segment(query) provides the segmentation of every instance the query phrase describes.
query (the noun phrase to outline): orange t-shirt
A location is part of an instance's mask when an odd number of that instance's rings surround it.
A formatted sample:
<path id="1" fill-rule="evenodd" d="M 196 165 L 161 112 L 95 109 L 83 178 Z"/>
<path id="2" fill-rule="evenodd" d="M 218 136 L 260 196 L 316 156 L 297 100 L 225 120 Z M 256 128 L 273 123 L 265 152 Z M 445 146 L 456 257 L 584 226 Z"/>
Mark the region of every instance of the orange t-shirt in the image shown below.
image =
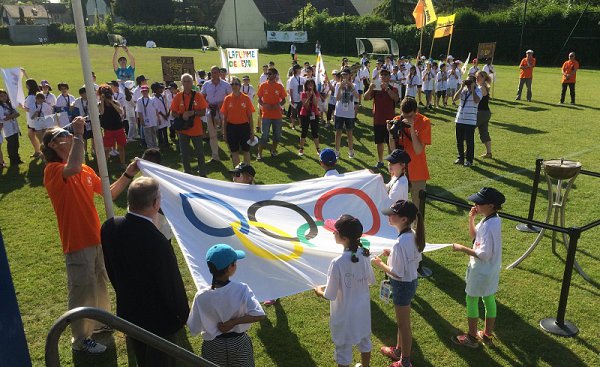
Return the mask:
<path id="1" fill-rule="evenodd" d="M 419 113 L 417 113 L 414 122 L 415 132 L 423 146 L 423 149 L 420 154 L 416 154 L 410 136 L 410 130 L 406 128 L 404 133 L 400 135 L 398 142 L 410 156 L 411 160 L 408 166 L 408 177 L 409 181 L 417 181 L 428 180 L 430 177 L 428 169 L 425 150 L 427 145 L 431 145 L 431 124 L 430 119 Z"/>
<path id="2" fill-rule="evenodd" d="M 258 89 L 257 96 L 262 99 L 262 102 L 266 104 L 278 104 L 286 98 L 287 94 L 283 86 L 279 83 L 275 82 L 271 83 L 267 81 L 261 84 Z M 278 108 L 273 110 L 264 108 L 261 108 L 262 114 L 262 118 L 271 119 L 282 119 L 282 113 L 280 108 Z"/>
<path id="3" fill-rule="evenodd" d="M 178 114 L 182 114 L 188 109 L 190 101 L 191 95 L 185 95 L 184 92 L 179 92 L 174 98 L 171 104 L 170 110 Z M 201 118 L 199 115 L 194 118 L 194 123 L 192 127 L 188 129 L 179 131 L 179 133 L 184 134 L 190 136 L 200 136 L 204 134 Z M 200 111 L 204 110 L 208 108 L 208 104 L 204 96 L 200 92 L 196 92 L 193 105 L 192 110 L 196 111 Z"/>
<path id="4" fill-rule="evenodd" d="M 570 61 L 572 60 L 568 60 L 566 61 L 565 61 L 562 67 L 563 76 L 562 77 L 562 83 L 576 83 L 576 72 L 579 68 L 579 64 L 577 60 Z M 570 74 L 569 78 L 567 79 L 564 74 Z"/>
<path id="5" fill-rule="evenodd" d="M 101 243 L 100 232 L 100 220 L 94 204 L 94 193 L 102 194 L 101 180 L 91 168 L 84 164 L 80 173 L 64 179 L 62 175 L 66 163 L 56 162 L 49 162 L 44 171 L 44 183 L 53 206 L 57 219 L 61 241 L 64 253 L 71 253 L 89 247 L 96 246 Z"/>
<path id="6" fill-rule="evenodd" d="M 530 63 L 531 68 L 524 69 L 520 69 L 520 78 L 523 79 L 528 79 L 532 78 L 533 73 L 533 69 L 536 65 L 536 59 L 532 57 L 531 65 Z M 525 58 L 523 58 L 519 66 L 522 67 L 528 66 L 528 61 L 526 56 Z"/>
<path id="7" fill-rule="evenodd" d="M 232 94 L 226 96 L 222 104 L 221 108 L 221 112 L 223 113 L 228 124 L 236 124 L 234 125 L 242 124 L 250 122 L 248 116 L 249 112 L 251 113 L 255 112 L 252 102 L 247 94 L 242 93 L 237 97 Z"/>

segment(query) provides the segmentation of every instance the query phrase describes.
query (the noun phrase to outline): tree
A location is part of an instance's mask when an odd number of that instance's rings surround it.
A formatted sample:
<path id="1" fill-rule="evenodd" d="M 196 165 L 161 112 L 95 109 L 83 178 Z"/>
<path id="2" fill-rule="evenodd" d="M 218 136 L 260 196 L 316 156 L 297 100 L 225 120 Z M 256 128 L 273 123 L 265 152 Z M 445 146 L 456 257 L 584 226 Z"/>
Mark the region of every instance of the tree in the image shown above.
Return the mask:
<path id="1" fill-rule="evenodd" d="M 174 8 L 172 0 L 115 0 L 114 5 L 114 9 L 115 13 L 133 23 L 138 23 L 142 22 L 151 25 L 156 25 L 171 24 L 174 19 Z"/>

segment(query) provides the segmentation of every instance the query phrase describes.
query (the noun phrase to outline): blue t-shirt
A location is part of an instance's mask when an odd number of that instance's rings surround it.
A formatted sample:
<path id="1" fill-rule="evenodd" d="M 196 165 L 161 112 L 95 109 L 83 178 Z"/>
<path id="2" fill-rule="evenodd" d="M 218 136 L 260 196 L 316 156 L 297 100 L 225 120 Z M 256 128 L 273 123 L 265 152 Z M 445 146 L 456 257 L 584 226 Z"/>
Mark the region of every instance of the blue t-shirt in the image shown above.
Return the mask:
<path id="1" fill-rule="evenodd" d="M 119 68 L 115 69 L 115 73 L 118 79 L 122 81 L 134 80 L 135 68 L 134 68 L 130 65 L 125 68 Z"/>

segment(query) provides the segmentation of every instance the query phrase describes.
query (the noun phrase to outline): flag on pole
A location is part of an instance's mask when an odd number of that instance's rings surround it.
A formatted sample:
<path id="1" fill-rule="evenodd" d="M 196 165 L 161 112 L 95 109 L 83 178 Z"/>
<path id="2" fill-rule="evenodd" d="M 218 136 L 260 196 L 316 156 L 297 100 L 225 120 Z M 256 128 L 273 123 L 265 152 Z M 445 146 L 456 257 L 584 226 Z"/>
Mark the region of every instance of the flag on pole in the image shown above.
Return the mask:
<path id="1" fill-rule="evenodd" d="M 221 68 L 225 68 L 225 69 L 229 70 L 228 63 L 227 55 L 226 54 L 226 50 L 220 47 L 219 48 L 220 55 L 221 61 Z"/>
<path id="2" fill-rule="evenodd" d="M 455 14 L 448 16 L 438 17 L 436 27 L 434 34 L 434 38 L 440 38 L 448 36 L 453 33 L 453 29 L 455 18 Z"/>
<path id="3" fill-rule="evenodd" d="M 413 12 L 413 16 L 415 19 L 417 29 L 420 29 L 426 25 L 430 24 L 436 21 L 437 17 L 431 0 L 419 0 Z"/>
<path id="4" fill-rule="evenodd" d="M 5 68 L 0 69 L 3 77 L 6 88 L 7 93 L 11 101 L 15 105 L 24 105 L 25 98 L 22 83 L 23 73 L 20 67 L 14 67 L 16 68 L 3 69 Z"/>
<path id="5" fill-rule="evenodd" d="M 379 254 L 386 248 L 392 248 L 397 236 L 397 231 L 387 224 L 387 219 L 379 210 L 391 205 L 382 177 L 366 170 L 347 173 L 343 175 L 313 179 L 286 184 L 262 185 L 245 185 L 194 176 L 140 159 L 138 165 L 144 175 L 154 178 L 160 183 L 161 207 L 176 237 L 198 290 L 210 285 L 212 277 L 206 264 L 206 251 L 214 244 L 225 243 L 237 250 L 244 250 L 247 256 L 239 266 L 236 277 L 250 286 L 260 301 L 277 298 L 298 293 L 326 283 L 330 261 L 343 252 L 343 247 L 335 243 L 333 223 L 340 215 L 348 213 L 360 220 L 365 228 L 360 242 L 374 254 Z M 449 246 L 448 244 L 432 245 L 426 244 L 425 252 Z M 367 257 L 359 261 L 370 261 Z"/>
<path id="6" fill-rule="evenodd" d="M 466 59 L 466 60 L 461 68 L 462 75 L 465 75 L 466 72 L 470 61 L 471 52 L 470 54 L 470 51 Z"/>
<path id="7" fill-rule="evenodd" d="M 317 87 L 317 89 L 320 93 L 322 90 L 322 85 L 324 84 L 326 76 L 326 70 L 323 61 L 322 55 L 320 51 L 317 54 L 316 67 L 315 76 L 315 80 Z"/>

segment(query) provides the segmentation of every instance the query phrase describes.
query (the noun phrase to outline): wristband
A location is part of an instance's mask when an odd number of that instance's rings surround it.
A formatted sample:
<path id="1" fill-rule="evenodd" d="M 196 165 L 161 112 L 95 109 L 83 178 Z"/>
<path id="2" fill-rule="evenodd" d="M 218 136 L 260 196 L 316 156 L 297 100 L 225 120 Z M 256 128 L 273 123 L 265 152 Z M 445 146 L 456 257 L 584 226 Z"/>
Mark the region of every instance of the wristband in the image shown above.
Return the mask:
<path id="1" fill-rule="evenodd" d="M 122 175 L 131 180 L 133 180 L 134 176 L 129 175 L 127 172 L 123 172 L 123 174 Z"/>

